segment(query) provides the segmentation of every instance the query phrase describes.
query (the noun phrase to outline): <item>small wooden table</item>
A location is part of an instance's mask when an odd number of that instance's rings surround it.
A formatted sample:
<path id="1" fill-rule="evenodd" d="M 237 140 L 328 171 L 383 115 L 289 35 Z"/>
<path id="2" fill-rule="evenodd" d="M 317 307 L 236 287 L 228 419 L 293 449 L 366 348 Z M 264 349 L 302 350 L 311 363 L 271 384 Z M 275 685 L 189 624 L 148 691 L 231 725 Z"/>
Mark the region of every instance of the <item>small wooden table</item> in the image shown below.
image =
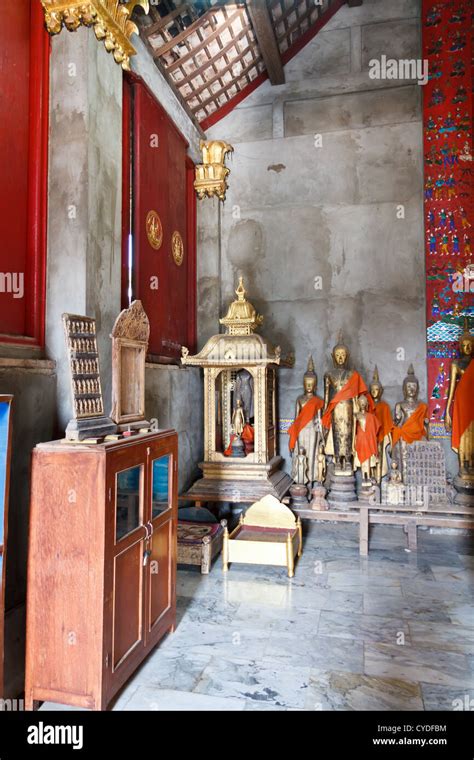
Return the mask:
<path id="1" fill-rule="evenodd" d="M 367 505 L 361 504 L 350 510 L 334 510 L 318 511 L 310 509 L 293 508 L 293 512 L 302 519 L 308 519 L 323 522 L 342 522 L 359 524 L 359 544 L 361 556 L 367 556 L 369 549 L 369 527 L 373 524 L 399 525 L 403 527 L 408 539 L 408 550 L 417 551 L 417 530 L 418 526 L 450 528 L 474 529 L 474 513 L 472 509 L 461 505 L 449 504 L 438 506 L 432 506 L 428 509 L 421 510 L 417 507 L 408 505 L 391 505 L 383 504 Z"/>

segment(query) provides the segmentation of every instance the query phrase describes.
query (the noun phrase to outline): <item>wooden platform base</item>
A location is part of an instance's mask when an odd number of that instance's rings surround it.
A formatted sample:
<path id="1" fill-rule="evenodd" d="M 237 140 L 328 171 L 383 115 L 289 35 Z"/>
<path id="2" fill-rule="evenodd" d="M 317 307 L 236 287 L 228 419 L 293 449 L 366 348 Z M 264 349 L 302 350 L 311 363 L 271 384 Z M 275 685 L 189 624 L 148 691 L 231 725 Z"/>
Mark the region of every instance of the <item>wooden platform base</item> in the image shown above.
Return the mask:
<path id="1" fill-rule="evenodd" d="M 342 522 L 359 524 L 359 547 L 361 556 L 367 556 L 369 549 L 369 525 L 378 524 L 398 525 L 402 527 L 407 535 L 409 551 L 417 551 L 417 526 L 448 528 L 474 529 L 474 517 L 473 510 L 460 505 L 453 504 L 431 507 L 427 510 L 421 511 L 408 505 L 402 506 L 356 504 L 351 510 L 333 510 L 319 511 L 308 509 L 291 508 L 293 512 L 302 519 L 306 519 L 324 522 Z"/>
<path id="2" fill-rule="evenodd" d="M 200 506 L 205 502 L 253 503 L 270 494 L 281 501 L 287 492 L 293 481 L 289 475 L 278 469 L 266 472 L 263 476 L 253 479 L 223 479 L 204 477 L 196 481 L 189 491 L 179 497 L 180 502 L 191 501 Z"/>

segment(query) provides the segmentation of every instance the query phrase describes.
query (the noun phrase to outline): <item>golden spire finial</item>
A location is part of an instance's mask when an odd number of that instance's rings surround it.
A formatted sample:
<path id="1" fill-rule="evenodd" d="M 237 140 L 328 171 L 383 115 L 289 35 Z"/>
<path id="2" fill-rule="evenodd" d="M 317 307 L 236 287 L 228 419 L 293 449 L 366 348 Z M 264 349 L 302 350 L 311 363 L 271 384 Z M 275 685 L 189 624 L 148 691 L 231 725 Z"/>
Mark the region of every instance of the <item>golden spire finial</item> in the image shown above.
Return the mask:
<path id="1" fill-rule="evenodd" d="M 373 383 L 380 383 L 379 375 L 377 365 L 375 365 L 372 380 Z"/>
<path id="2" fill-rule="evenodd" d="M 245 297 L 246 293 L 243 283 L 243 277 L 239 277 L 239 283 L 235 292 L 238 298 L 232 302 L 229 307 L 226 316 L 219 321 L 228 328 L 228 334 L 241 335 L 249 335 L 262 323 L 263 317 L 258 315 L 252 304 L 247 301 Z"/>
<path id="3" fill-rule="evenodd" d="M 412 363 L 410 363 L 407 374 L 409 376 L 414 376 L 414 368 Z"/>
<path id="4" fill-rule="evenodd" d="M 235 291 L 239 301 L 244 301 L 245 297 L 246 291 L 243 284 L 243 278 L 241 275 L 239 278 L 239 283 L 237 288 Z"/>

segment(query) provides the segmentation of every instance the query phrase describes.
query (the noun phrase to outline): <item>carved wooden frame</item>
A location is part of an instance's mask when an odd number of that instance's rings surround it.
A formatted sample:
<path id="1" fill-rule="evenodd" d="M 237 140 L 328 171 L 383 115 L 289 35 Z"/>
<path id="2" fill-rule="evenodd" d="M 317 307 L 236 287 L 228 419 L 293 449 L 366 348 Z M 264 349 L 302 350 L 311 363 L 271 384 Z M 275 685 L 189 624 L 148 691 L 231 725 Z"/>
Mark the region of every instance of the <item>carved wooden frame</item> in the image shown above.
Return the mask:
<path id="1" fill-rule="evenodd" d="M 111 334 L 112 344 L 112 405 L 110 416 L 118 425 L 126 425 L 138 422 L 145 422 L 145 364 L 150 332 L 150 323 L 140 300 L 135 300 L 128 309 L 123 309 L 116 320 Z M 130 397 L 124 398 L 122 382 L 124 372 L 129 372 L 128 384 L 137 384 L 138 388 L 135 394 L 136 408 L 132 411 L 124 409 L 124 402 L 130 403 Z"/>

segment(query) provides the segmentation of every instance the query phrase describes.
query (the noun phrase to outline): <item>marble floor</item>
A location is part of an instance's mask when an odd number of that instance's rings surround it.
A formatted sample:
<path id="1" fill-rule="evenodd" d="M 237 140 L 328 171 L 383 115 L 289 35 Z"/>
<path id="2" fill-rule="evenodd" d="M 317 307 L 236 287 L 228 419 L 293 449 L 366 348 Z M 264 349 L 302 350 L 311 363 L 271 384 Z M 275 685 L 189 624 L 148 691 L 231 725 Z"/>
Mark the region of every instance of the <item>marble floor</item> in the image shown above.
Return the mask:
<path id="1" fill-rule="evenodd" d="M 219 558 L 208 576 L 201 576 L 197 569 L 178 570 L 178 625 L 175 633 L 166 637 L 119 694 L 112 710 L 307 710 L 474 710 L 474 608 L 473 604 L 474 548 L 470 536 L 433 534 L 419 530 L 419 552 L 409 553 L 400 527 L 376 526 L 372 532 L 369 558 L 360 558 L 354 525 L 311 525 L 305 537 L 304 552 L 290 581 L 284 569 L 233 565 L 224 577 Z M 68 709 L 46 702 L 41 709 Z"/>

